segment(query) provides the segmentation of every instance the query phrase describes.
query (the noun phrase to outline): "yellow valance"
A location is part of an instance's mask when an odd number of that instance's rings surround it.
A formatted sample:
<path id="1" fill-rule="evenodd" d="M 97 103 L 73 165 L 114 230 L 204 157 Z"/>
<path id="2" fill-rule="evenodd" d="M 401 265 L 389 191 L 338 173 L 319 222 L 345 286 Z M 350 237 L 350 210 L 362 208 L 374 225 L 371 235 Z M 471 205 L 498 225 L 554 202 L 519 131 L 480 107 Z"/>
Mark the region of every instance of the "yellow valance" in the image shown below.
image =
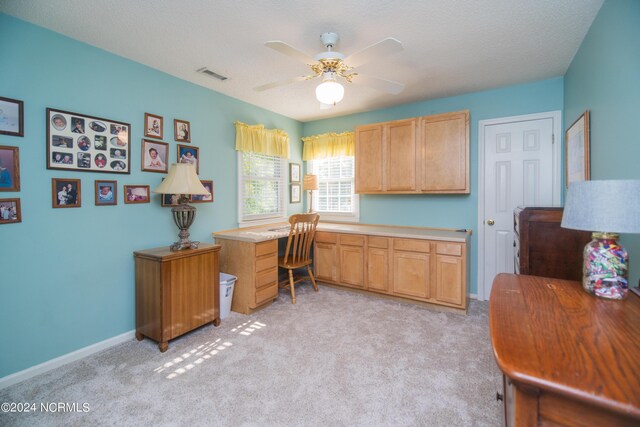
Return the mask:
<path id="1" fill-rule="evenodd" d="M 236 145 L 235 149 L 238 151 L 247 151 L 286 158 L 289 158 L 289 136 L 284 130 L 278 129 L 265 129 L 263 125 L 248 125 L 237 120 L 235 123 L 236 131 Z"/>
<path id="2" fill-rule="evenodd" d="M 329 157 L 350 156 L 354 156 L 355 150 L 355 136 L 354 132 L 344 132 L 339 134 L 333 133 L 328 133 L 301 138 L 304 143 L 303 152 L 303 160 L 305 161 Z"/>

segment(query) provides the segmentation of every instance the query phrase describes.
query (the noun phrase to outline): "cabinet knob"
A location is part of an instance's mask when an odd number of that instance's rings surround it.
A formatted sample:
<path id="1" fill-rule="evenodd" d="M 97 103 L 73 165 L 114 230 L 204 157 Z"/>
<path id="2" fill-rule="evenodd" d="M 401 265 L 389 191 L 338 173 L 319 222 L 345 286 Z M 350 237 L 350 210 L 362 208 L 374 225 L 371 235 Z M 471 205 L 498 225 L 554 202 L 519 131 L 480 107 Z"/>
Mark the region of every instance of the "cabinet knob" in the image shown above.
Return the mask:
<path id="1" fill-rule="evenodd" d="M 503 396 L 504 395 L 498 392 L 496 392 L 496 400 L 498 401 L 502 401 L 504 400 Z"/>
<path id="2" fill-rule="evenodd" d="M 493 226 L 495 223 L 495 221 L 493 219 L 489 219 L 488 221 L 487 219 L 487 223 L 489 226 Z"/>

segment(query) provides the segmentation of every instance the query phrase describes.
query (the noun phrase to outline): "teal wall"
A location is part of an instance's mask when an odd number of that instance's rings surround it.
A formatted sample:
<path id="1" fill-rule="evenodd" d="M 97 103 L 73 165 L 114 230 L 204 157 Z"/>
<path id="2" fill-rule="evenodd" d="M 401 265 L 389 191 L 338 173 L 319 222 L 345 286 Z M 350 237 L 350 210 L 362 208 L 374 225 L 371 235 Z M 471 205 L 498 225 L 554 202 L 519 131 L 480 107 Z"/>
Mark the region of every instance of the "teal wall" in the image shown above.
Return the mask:
<path id="1" fill-rule="evenodd" d="M 360 222 L 364 223 L 472 229 L 470 261 L 470 285 L 471 293 L 477 293 L 477 259 L 478 255 L 477 234 L 478 188 L 478 121 L 488 119 L 559 110 L 563 108 L 563 81 L 561 77 L 546 80 L 457 96 L 414 103 L 391 108 L 305 123 L 303 134 L 307 136 L 332 131 L 338 132 L 351 131 L 358 125 L 441 113 L 468 109 L 470 113 L 470 177 L 471 193 L 467 195 L 360 195 Z"/>
<path id="2" fill-rule="evenodd" d="M 145 184 L 155 188 L 163 175 L 140 171 L 144 112 L 164 116 L 164 141 L 169 143 L 170 162 L 176 160 L 176 143 L 173 139 L 173 118 L 189 119 L 192 129 L 192 145 L 200 147 L 200 178 L 214 180 L 215 203 L 197 205 L 198 214 L 190 235 L 195 241 L 212 242 L 211 231 L 237 227 L 237 181 L 234 120 L 239 120 L 250 124 L 261 123 L 270 128 L 282 128 L 290 134 L 292 161 L 301 162 L 301 123 L 170 76 L 161 72 L 0 13 L 0 50 L 2 57 L 0 72 L 0 96 L 23 100 L 25 107 L 25 138 L 0 135 L 0 145 L 20 147 L 21 192 L 1 192 L 0 198 L 20 197 L 22 206 L 22 223 L 0 225 L 0 344 L 0 377 L 13 373 L 78 349 L 134 329 L 134 275 L 132 251 L 166 245 L 177 239 L 177 229 L 173 223 L 169 209 L 160 207 L 159 195 L 154 195 L 151 204 L 127 205 L 123 204 L 122 185 L 127 184 Z M 129 175 L 46 170 L 45 111 L 49 107 L 131 123 L 132 171 Z M 79 178 L 82 183 L 82 207 L 73 209 L 51 209 L 51 181 L 52 177 Z M 118 206 L 94 206 L 94 182 L 97 178 L 118 180 Z M 300 212 L 301 203 L 289 207 L 290 213 Z"/>
<path id="3" fill-rule="evenodd" d="M 638 164 L 640 157 L 640 134 L 637 129 L 640 112 L 640 0 L 607 0 L 602 7 L 565 75 L 564 122 L 570 124 L 586 110 L 590 110 L 591 179 L 640 179 Z M 640 275 L 640 235 L 624 235 L 621 242 L 630 253 L 630 282 L 637 286 Z"/>

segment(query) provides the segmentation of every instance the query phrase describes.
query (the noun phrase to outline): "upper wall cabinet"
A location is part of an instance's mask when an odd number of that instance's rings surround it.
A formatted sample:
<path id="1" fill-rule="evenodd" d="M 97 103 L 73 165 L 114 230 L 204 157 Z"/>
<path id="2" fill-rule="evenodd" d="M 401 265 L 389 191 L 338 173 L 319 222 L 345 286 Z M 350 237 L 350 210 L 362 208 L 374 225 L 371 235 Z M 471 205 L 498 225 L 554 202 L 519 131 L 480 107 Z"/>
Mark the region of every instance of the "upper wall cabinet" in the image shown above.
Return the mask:
<path id="1" fill-rule="evenodd" d="M 356 168 L 355 181 L 357 193 L 377 194 L 381 193 L 402 194 L 420 194 L 469 193 L 469 111 L 463 111 L 381 123 L 356 127 L 356 147 L 355 160 Z"/>

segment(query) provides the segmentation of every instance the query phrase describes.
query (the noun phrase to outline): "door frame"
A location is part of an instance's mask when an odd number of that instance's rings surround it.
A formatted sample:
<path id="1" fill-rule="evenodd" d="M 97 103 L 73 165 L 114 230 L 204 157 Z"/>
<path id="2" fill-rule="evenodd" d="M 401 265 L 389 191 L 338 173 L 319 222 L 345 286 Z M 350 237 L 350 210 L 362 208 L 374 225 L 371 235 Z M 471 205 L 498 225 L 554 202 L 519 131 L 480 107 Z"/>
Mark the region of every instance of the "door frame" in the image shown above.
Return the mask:
<path id="1" fill-rule="evenodd" d="M 482 120 L 478 121 L 478 146 L 479 152 L 478 157 L 479 161 L 478 180 L 478 249 L 477 295 L 479 300 L 489 300 L 488 290 L 489 286 L 484 283 L 485 257 L 483 248 L 485 240 L 484 231 L 484 218 L 485 196 L 484 192 L 485 180 L 485 135 L 486 127 L 499 124 L 507 124 L 511 123 L 544 119 L 551 119 L 553 132 L 552 140 L 553 146 L 552 180 L 553 184 L 552 197 L 553 205 L 561 205 L 562 186 L 561 163 L 563 141 L 562 126 L 562 112 L 559 110 L 546 112 Z"/>

